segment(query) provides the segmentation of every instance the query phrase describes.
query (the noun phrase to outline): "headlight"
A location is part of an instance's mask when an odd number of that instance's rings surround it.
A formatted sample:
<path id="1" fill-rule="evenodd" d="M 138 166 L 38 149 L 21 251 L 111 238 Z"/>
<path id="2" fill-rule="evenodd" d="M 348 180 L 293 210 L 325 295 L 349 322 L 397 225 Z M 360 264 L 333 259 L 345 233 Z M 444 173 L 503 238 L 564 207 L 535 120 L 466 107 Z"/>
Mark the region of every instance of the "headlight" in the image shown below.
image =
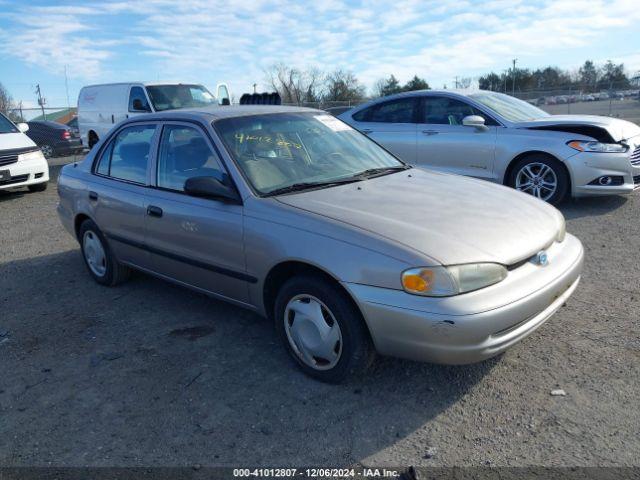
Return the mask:
<path id="1" fill-rule="evenodd" d="M 27 161 L 43 159 L 45 158 L 40 150 L 35 150 L 33 151 L 22 154 L 19 155 L 19 160 L 22 161 Z"/>
<path id="2" fill-rule="evenodd" d="M 556 239 L 557 242 L 563 242 L 565 238 L 566 234 L 566 224 L 564 216 L 561 214 L 559 214 L 560 220 L 560 227 L 557 234 Z"/>
<path id="3" fill-rule="evenodd" d="M 568 146 L 572 148 L 581 152 L 615 153 L 623 153 L 627 151 L 628 147 L 629 146 L 617 143 L 604 143 L 593 141 L 581 141 L 575 140 L 567 143 Z"/>
<path id="4" fill-rule="evenodd" d="M 504 280 L 507 275 L 507 270 L 503 265 L 492 263 L 479 263 L 441 267 L 431 267 L 415 268 L 407 270 L 402 273 L 402 284 L 405 291 L 413 294 L 438 297 L 457 295 L 489 286 Z"/>

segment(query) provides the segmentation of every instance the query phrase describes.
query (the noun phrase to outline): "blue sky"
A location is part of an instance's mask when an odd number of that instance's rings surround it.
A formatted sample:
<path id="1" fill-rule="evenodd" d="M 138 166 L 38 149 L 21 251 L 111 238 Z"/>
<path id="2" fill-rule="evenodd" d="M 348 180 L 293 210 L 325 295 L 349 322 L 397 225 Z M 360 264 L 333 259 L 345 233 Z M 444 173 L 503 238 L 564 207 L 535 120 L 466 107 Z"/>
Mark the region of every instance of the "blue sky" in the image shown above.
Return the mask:
<path id="1" fill-rule="evenodd" d="M 266 87 L 264 69 L 277 61 L 301 68 L 316 67 L 326 70 L 341 68 L 353 71 L 367 87 L 393 72 L 402 82 L 416 74 L 427 79 L 432 87 L 452 86 L 455 75 L 474 77 L 490 70 L 503 71 L 517 57 L 519 66 L 533 68 L 550 64 L 575 69 L 587 58 L 602 62 L 610 58 L 625 64 L 630 72 L 640 71 L 640 11 L 637 0 L 547 0 L 531 1 L 507 0 L 467 1 L 427 0 L 368 0 L 362 1 L 320 0 L 305 2 L 292 0 L 206 1 L 202 0 L 90 1 L 29 2 L 0 0 L 0 80 L 15 98 L 30 106 L 35 105 L 34 85 L 39 83 L 50 106 L 67 105 L 64 71 L 66 67 L 70 103 L 74 106 L 79 89 L 88 83 L 135 80 L 177 80 L 202 83 L 213 90 L 217 82 L 228 81 L 236 97 L 251 90 L 253 82 Z"/>

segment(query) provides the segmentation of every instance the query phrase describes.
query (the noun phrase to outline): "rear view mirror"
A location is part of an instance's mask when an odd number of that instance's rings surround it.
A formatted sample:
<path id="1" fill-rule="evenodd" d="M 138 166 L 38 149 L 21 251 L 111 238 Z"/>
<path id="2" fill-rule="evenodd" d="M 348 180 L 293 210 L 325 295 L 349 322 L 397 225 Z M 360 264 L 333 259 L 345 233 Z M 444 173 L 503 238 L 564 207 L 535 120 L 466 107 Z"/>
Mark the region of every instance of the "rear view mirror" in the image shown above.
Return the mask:
<path id="1" fill-rule="evenodd" d="M 136 111 L 141 111 L 150 112 L 151 110 L 149 106 L 144 104 L 143 103 L 141 99 L 134 99 L 133 102 L 133 109 Z"/>
<path id="2" fill-rule="evenodd" d="M 482 117 L 478 115 L 470 115 L 463 118 L 462 122 L 464 126 L 468 126 L 477 128 L 481 129 L 486 128 L 485 123 L 485 119 Z"/>
<path id="3" fill-rule="evenodd" d="M 23 133 L 26 133 L 29 129 L 29 125 L 26 123 L 18 123 L 17 126 L 18 130 Z"/>
<path id="4" fill-rule="evenodd" d="M 187 194 L 195 197 L 212 198 L 212 199 L 225 200 L 235 203 L 241 203 L 240 197 L 237 191 L 233 187 L 222 182 L 218 178 L 211 176 L 203 176 L 199 177 L 194 177 L 187 179 L 184 186 L 184 190 Z"/>

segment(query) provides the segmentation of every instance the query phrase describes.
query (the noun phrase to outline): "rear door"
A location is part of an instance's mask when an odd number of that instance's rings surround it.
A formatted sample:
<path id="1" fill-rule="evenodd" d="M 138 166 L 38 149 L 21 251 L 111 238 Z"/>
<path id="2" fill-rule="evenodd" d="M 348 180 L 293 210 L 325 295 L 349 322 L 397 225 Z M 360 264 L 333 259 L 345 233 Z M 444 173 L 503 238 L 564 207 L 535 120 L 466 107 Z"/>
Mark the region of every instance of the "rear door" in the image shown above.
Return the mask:
<path id="1" fill-rule="evenodd" d="M 423 103 L 420 110 L 420 122 L 417 126 L 417 153 L 416 164 L 442 171 L 492 180 L 496 144 L 497 122 L 489 116 L 462 100 L 445 96 L 426 95 L 422 99 Z M 478 128 L 462 125 L 462 119 L 470 115 L 481 115 L 485 120 L 486 128 Z"/>
<path id="2" fill-rule="evenodd" d="M 375 104 L 368 108 L 354 113 L 350 122 L 355 128 L 364 133 L 391 152 L 407 163 L 416 163 L 416 151 L 417 131 L 418 97 L 412 96 L 407 96 Z"/>
<path id="3" fill-rule="evenodd" d="M 226 170 L 206 134 L 197 124 L 172 122 L 163 124 L 155 169 L 155 188 L 151 189 L 147 198 L 146 210 L 148 235 L 147 242 L 152 253 L 153 269 L 158 273 L 225 298 L 244 303 L 248 303 L 248 282 L 256 282 L 246 272 L 243 244 L 243 206 L 212 199 L 198 198 L 184 194 L 184 184 L 188 178 L 200 176 L 213 176 L 219 179 L 224 178 Z"/>
<path id="4" fill-rule="evenodd" d="M 87 193 L 92 210 L 92 217 L 106 236 L 117 258 L 121 261 L 147 269 L 151 267 L 150 255 L 145 248 L 146 194 L 149 183 L 151 147 L 156 142 L 156 124 L 136 124 L 121 129 L 103 148 L 94 167 L 94 174 Z"/>

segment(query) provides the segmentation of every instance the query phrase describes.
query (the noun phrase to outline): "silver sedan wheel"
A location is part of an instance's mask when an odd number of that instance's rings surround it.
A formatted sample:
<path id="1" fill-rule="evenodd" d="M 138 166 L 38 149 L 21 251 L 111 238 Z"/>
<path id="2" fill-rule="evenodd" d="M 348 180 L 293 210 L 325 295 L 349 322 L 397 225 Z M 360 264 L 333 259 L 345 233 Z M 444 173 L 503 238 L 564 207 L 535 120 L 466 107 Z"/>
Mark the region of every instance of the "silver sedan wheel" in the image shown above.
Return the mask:
<path id="1" fill-rule="evenodd" d="M 301 361 L 312 368 L 318 370 L 329 370 L 337 364 L 341 356 L 343 343 L 340 326 L 332 313 L 325 304 L 315 297 L 307 294 L 303 294 L 293 297 L 288 303 L 284 312 L 284 325 L 287 338 L 291 347 Z"/>
<path id="2" fill-rule="evenodd" d="M 555 172 L 550 166 L 543 163 L 536 162 L 530 163 L 524 166 L 517 172 L 515 188 L 520 191 L 531 194 L 547 202 L 555 193 L 558 187 L 558 180 Z"/>
<path id="3" fill-rule="evenodd" d="M 98 236 L 92 230 L 88 230 L 84 233 L 83 240 L 83 253 L 86 260 L 87 264 L 91 270 L 96 276 L 101 277 L 105 275 L 107 267 L 105 250 Z"/>

